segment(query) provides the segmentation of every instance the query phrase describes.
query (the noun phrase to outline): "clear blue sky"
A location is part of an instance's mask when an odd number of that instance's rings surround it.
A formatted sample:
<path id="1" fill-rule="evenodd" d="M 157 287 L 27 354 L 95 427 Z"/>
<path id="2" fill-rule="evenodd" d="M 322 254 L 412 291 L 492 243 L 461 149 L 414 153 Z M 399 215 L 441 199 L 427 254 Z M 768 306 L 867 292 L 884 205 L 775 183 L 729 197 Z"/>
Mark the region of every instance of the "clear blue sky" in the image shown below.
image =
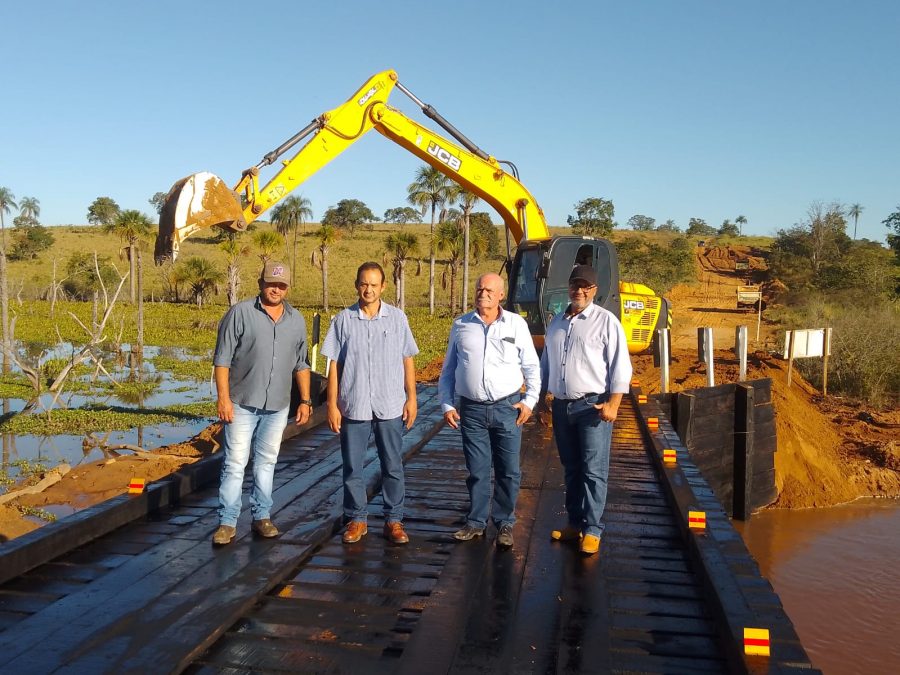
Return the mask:
<path id="1" fill-rule="evenodd" d="M 110 196 L 123 208 L 136 208 L 156 217 L 148 198 L 188 173 L 209 170 L 230 182 L 323 111 L 343 103 L 372 73 L 394 67 L 404 84 L 491 154 L 517 163 L 523 184 L 537 197 L 551 225 L 562 225 L 578 200 L 595 196 L 613 200 L 620 224 L 637 213 L 683 226 L 695 215 L 716 226 L 743 213 L 748 219 L 747 233 L 769 234 L 803 220 L 812 201 L 863 204 L 858 236 L 883 240 L 887 230 L 881 223 L 900 202 L 900 3 L 816 0 L 745 2 L 546 2 L 520 1 L 267 3 L 182 1 L 115 2 L 111 1 L 5 3 L 0 40 L 4 84 L 0 114 L 0 183 L 17 197 L 38 197 L 43 224 L 86 223 L 87 206 L 98 196 Z M 312 202 L 316 220 L 341 198 L 361 198 L 379 217 L 387 208 L 405 205 L 406 189 L 420 161 L 373 132 L 299 189 Z M 410 116 L 432 126 L 399 91 L 390 100 Z"/>

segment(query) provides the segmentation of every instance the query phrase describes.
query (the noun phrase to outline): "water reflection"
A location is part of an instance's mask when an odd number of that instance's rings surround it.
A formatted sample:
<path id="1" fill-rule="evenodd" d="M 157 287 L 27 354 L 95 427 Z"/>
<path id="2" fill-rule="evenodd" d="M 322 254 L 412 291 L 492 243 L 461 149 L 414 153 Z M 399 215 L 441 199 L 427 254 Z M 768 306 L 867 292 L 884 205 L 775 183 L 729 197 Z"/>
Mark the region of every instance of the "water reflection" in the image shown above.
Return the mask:
<path id="1" fill-rule="evenodd" d="M 824 509 L 763 511 L 739 528 L 749 549 L 781 598 L 814 664 L 828 673 L 900 673 L 900 609 L 900 500 L 861 500 L 849 505 Z"/>
<path id="2" fill-rule="evenodd" d="M 37 410 L 84 407 L 92 404 L 136 409 L 165 408 L 174 405 L 214 400 L 214 391 L 209 380 L 175 375 L 167 370 L 158 370 L 152 360 L 160 355 L 170 360 L 212 362 L 209 350 L 191 351 L 174 347 L 145 346 L 141 355 L 126 344 L 117 349 L 104 349 L 100 355 L 109 377 L 94 367 L 87 373 L 71 377 L 64 391 L 53 405 L 54 395 L 45 392 L 37 400 Z M 74 465 L 105 459 L 105 454 L 90 437 L 67 434 L 48 436 L 28 434 L 2 434 L 2 469 L 14 478 L 19 472 L 11 463 L 21 459 L 41 463 L 51 467 L 63 462 Z M 185 423 L 142 426 L 130 430 L 110 432 L 107 441 L 110 445 L 135 445 L 149 450 L 161 446 L 186 440 L 207 426 L 212 420 L 203 419 Z M 19 344 L 19 351 L 31 361 L 54 359 L 68 360 L 74 349 L 71 344 L 32 344 Z M 4 416 L 22 412 L 28 403 L 22 398 L 3 398 L 2 403 Z"/>

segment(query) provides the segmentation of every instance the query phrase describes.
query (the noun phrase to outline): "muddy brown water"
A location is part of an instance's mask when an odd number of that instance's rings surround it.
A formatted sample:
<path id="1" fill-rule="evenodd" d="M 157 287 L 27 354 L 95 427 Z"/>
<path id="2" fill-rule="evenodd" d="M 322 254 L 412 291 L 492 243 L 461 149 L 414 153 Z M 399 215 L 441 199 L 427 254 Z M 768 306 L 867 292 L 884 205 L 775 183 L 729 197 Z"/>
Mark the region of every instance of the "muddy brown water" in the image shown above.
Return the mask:
<path id="1" fill-rule="evenodd" d="M 780 597 L 813 663 L 828 675 L 849 673 L 900 674 L 900 506 L 900 500 L 869 499 L 833 508 L 796 510 L 769 510 L 754 514 L 748 524 L 735 523 L 754 557 Z"/>

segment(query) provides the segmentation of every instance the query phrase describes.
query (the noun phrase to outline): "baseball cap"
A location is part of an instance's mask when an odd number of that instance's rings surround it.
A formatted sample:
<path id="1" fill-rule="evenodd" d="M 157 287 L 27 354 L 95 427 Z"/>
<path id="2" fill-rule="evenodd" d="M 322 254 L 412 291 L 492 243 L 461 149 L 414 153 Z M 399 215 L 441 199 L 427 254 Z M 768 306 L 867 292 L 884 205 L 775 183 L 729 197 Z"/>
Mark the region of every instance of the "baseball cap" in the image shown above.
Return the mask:
<path id="1" fill-rule="evenodd" d="M 266 283 L 283 283 L 290 286 L 290 271 L 287 265 L 278 261 L 269 260 L 265 264 L 262 274 L 262 280 Z"/>
<path id="2" fill-rule="evenodd" d="M 576 265 L 570 274 L 569 279 L 570 283 L 577 280 L 582 281 L 590 285 L 597 285 L 597 279 L 596 274 L 592 267 L 588 265 Z"/>

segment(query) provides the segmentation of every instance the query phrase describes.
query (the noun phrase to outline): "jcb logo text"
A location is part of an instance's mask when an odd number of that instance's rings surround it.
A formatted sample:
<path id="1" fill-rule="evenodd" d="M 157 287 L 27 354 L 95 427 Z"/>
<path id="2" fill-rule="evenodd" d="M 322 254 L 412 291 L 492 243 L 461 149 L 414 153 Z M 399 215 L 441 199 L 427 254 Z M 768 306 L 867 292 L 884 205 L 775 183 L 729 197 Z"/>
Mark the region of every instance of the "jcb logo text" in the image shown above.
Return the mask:
<path id="1" fill-rule="evenodd" d="M 435 157 L 440 161 L 455 171 L 459 171 L 461 166 L 461 162 L 459 158 L 453 155 L 433 142 L 430 141 L 427 149 L 428 153 Z"/>

